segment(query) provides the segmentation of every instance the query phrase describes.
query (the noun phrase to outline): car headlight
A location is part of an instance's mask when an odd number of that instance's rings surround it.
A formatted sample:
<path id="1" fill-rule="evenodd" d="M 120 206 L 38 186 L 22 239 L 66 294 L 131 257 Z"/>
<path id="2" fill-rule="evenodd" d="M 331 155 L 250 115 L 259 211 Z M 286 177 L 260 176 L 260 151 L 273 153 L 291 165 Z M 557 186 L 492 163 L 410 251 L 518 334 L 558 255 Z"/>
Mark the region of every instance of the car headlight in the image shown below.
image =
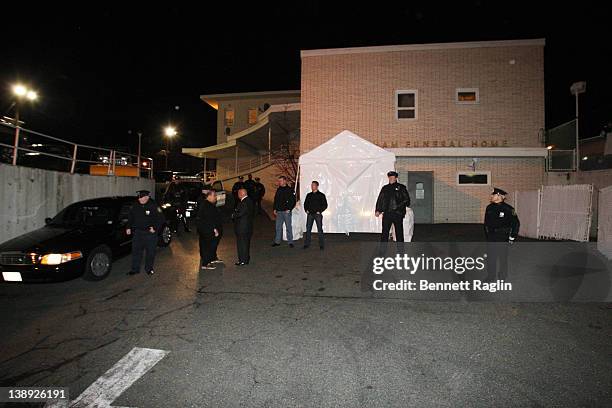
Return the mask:
<path id="1" fill-rule="evenodd" d="M 162 209 L 165 209 L 171 207 L 171 204 L 170 203 L 166 203 L 161 205 Z"/>
<path id="2" fill-rule="evenodd" d="M 82 252 L 78 251 L 74 251 L 76 252 L 72 252 L 60 254 L 47 254 L 42 256 L 40 263 L 44 265 L 57 265 L 68 262 L 74 260 L 82 258 Z"/>

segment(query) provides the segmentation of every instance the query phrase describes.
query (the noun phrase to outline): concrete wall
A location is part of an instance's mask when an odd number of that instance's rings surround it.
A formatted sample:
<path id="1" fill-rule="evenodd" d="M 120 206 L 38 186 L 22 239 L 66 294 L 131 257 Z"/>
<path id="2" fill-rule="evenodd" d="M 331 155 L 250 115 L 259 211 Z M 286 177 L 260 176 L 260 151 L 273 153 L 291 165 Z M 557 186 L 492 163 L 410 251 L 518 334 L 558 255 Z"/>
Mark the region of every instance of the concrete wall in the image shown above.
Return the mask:
<path id="1" fill-rule="evenodd" d="M 301 152 L 306 153 L 346 129 L 382 147 L 422 147 L 425 140 L 432 146 L 461 142 L 463 147 L 472 147 L 472 143 L 490 146 L 492 141 L 512 147 L 539 147 L 538 131 L 545 126 L 544 105 L 544 47 L 539 45 L 430 49 L 302 56 L 301 99 Z M 418 111 L 416 120 L 397 120 L 396 115 L 396 93 L 400 90 L 416 90 Z M 455 101 L 456 88 L 479 88 L 480 102 L 476 104 L 460 104 Z"/>
<path id="2" fill-rule="evenodd" d="M 136 190 L 145 189 L 155 192 L 154 181 L 144 178 L 97 176 L 74 174 L 25 167 L 0 164 L 0 243 L 43 226 L 45 218 L 53 216 L 69 204 L 85 199 L 119 195 L 135 195 Z"/>
<path id="3" fill-rule="evenodd" d="M 550 172 L 546 173 L 545 182 L 546 185 L 559 185 L 582 184 L 591 184 L 594 186 L 593 201 L 593 215 L 590 232 L 590 236 L 594 238 L 597 234 L 598 214 L 599 190 L 612 185 L 612 169 L 607 169 L 605 170 L 571 172 Z"/>

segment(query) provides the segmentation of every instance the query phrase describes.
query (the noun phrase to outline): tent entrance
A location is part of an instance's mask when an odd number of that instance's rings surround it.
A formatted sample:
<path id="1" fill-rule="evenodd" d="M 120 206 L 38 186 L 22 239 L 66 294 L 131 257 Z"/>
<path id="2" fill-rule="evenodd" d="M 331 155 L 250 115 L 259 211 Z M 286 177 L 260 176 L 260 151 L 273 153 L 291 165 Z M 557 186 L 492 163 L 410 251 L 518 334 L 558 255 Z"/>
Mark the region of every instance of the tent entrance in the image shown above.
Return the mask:
<path id="1" fill-rule="evenodd" d="M 433 224 L 433 194 L 434 182 L 433 171 L 412 171 L 407 173 L 407 186 L 411 200 L 411 208 L 413 209 L 415 220 L 414 218 L 415 224 Z"/>

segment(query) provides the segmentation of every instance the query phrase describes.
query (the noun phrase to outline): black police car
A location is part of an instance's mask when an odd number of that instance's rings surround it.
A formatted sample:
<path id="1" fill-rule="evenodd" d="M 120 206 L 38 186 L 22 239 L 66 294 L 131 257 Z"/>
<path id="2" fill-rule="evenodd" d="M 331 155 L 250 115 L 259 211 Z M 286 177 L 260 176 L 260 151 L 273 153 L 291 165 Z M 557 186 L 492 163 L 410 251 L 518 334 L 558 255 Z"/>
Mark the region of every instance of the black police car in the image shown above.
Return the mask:
<path id="1" fill-rule="evenodd" d="M 136 201 L 135 197 L 108 197 L 81 201 L 70 205 L 61 211 L 53 218 L 46 219 L 46 226 L 10 240 L 0 245 L 0 281 L 15 282 L 60 281 L 83 275 L 87 280 L 102 280 L 110 274 L 113 258 L 128 253 L 131 248 L 131 237 L 125 233 L 130 208 Z M 159 245 L 166 246 L 170 244 L 172 236 L 169 226 L 165 223 L 159 231 Z"/>

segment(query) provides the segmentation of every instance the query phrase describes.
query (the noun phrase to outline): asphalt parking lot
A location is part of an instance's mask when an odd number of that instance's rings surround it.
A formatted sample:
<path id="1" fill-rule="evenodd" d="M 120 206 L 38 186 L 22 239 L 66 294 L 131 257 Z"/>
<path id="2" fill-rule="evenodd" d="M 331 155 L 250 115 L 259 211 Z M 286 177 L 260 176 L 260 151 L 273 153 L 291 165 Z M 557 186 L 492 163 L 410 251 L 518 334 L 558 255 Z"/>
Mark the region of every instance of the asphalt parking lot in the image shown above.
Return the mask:
<path id="1" fill-rule="evenodd" d="M 195 233 L 179 235 L 169 248 L 159 250 L 155 275 L 126 276 L 130 257 L 116 260 L 110 277 L 98 283 L 78 279 L 62 283 L 0 286 L 0 382 L 2 386 L 69 386 L 71 399 L 76 399 L 135 348 L 164 351 L 163 356 L 121 390 L 106 395 L 115 406 L 146 407 L 387 407 L 601 407 L 612 405 L 612 311 L 603 303 L 493 303 L 449 301 L 417 301 L 377 298 L 361 290 L 361 273 L 357 261 L 360 242 L 377 240 L 373 235 L 329 236 L 326 250 L 280 247 L 271 249 L 272 224 L 263 218 L 258 219 L 250 266 L 235 268 L 235 241 L 229 225 L 218 254 L 227 263 L 213 271 L 200 271 Z M 480 226 L 465 225 L 449 231 L 448 226 L 416 227 L 414 240 L 456 239 L 479 240 Z"/>

